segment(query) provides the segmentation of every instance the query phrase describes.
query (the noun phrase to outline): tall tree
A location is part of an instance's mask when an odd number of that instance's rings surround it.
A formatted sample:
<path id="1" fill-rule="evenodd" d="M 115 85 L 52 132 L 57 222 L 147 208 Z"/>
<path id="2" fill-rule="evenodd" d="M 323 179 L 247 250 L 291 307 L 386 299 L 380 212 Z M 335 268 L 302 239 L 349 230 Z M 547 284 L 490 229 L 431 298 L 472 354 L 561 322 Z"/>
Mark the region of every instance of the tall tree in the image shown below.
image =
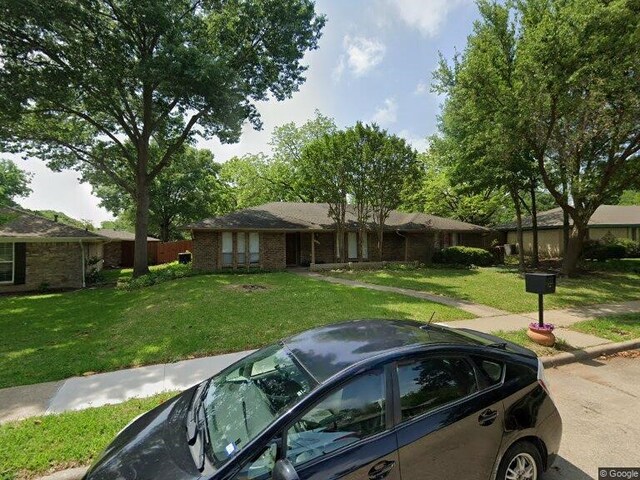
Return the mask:
<path id="1" fill-rule="evenodd" d="M 212 153 L 207 149 L 199 150 L 189 146 L 176 153 L 176 159 L 152 181 L 149 187 L 150 206 L 149 231 L 164 242 L 182 237 L 180 226 L 224 211 L 224 193 L 219 178 L 220 165 L 214 161 Z M 130 197 L 117 185 L 112 184 L 109 178 L 98 171 L 91 179 L 94 194 L 101 199 L 101 205 L 117 217 L 121 216 L 132 222 L 135 218 L 135 205 Z M 157 154 L 157 146 L 152 143 L 151 150 L 152 156 Z"/>
<path id="2" fill-rule="evenodd" d="M 12 160 L 6 159 L 0 159 L 0 204 L 11 205 L 15 205 L 15 199 L 18 197 L 27 197 L 31 192 L 29 186 L 32 175 L 20 169 Z"/>
<path id="3" fill-rule="evenodd" d="M 304 52 L 316 48 L 325 19 L 315 14 L 312 0 L 205 1 L 201 0 L 85 0 L 54 2 L 26 0 L 4 2 L 0 8 L 0 111 L 4 118 L 0 144 L 44 159 L 52 169 L 100 170 L 134 199 L 136 207 L 136 235 L 134 275 L 147 273 L 147 241 L 150 184 L 173 160 L 176 153 L 197 135 L 205 137 L 217 136 L 223 143 L 238 140 L 244 120 L 249 120 L 257 129 L 262 125 L 254 102 L 266 100 L 270 94 L 278 100 L 288 98 L 304 80 L 305 67 L 301 63 Z M 158 143 L 161 154 L 152 158 L 150 148 L 152 138 Z"/>
<path id="4" fill-rule="evenodd" d="M 305 166 L 300 170 L 306 182 L 316 182 L 319 194 L 317 200 L 328 204 L 330 218 L 335 222 L 337 242 L 336 250 L 339 261 L 346 261 L 347 255 L 345 237 L 346 215 L 347 210 L 351 164 L 353 158 L 351 154 L 348 135 L 343 131 L 339 131 L 330 135 L 328 134 L 306 145 L 302 153 L 302 162 Z"/>
<path id="5" fill-rule="evenodd" d="M 640 76 L 637 69 L 640 56 L 640 16 L 637 2 L 618 0 L 603 2 L 596 0 L 529 0 L 518 5 L 518 14 L 521 21 L 518 48 L 518 75 L 517 90 L 522 134 L 532 150 L 545 186 L 563 210 L 573 221 L 563 262 L 563 273 L 570 275 L 575 273 L 587 233 L 589 219 L 601 204 L 617 200 L 623 190 L 637 184 L 640 174 Z M 566 187 L 566 192 L 560 187 L 563 183 Z"/>

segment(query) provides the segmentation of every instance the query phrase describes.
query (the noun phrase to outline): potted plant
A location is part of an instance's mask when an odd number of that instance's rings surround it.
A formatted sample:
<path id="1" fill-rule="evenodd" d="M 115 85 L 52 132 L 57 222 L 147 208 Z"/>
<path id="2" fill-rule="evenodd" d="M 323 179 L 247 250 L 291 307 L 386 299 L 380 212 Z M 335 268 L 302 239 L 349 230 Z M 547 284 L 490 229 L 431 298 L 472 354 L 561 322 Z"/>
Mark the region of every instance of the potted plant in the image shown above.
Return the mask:
<path id="1" fill-rule="evenodd" d="M 540 345 L 545 346 L 551 347 L 555 344 L 556 338 L 553 332 L 555 326 L 549 323 L 535 322 L 531 322 L 527 332 L 527 336 L 534 342 Z"/>

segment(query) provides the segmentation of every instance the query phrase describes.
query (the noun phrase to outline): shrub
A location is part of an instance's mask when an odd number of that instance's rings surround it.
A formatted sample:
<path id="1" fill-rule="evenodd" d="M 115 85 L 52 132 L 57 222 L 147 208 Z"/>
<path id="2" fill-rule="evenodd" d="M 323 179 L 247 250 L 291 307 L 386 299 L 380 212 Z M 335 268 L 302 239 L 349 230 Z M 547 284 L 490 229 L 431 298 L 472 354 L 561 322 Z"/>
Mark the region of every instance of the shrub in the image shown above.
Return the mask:
<path id="1" fill-rule="evenodd" d="M 192 276 L 199 273 L 191 268 L 191 264 L 181 264 L 174 262 L 153 270 L 151 270 L 148 274 L 135 278 L 133 278 L 118 285 L 119 286 L 131 290 L 137 289 L 180 278 Z"/>
<path id="2" fill-rule="evenodd" d="M 435 253 L 433 259 L 434 263 L 438 263 L 459 265 L 472 266 L 470 265 L 481 266 L 490 266 L 493 262 L 493 255 L 485 249 L 460 246 L 454 246 L 443 249 Z"/>
<path id="3" fill-rule="evenodd" d="M 640 242 L 634 241 L 630 239 L 617 239 L 613 244 L 619 245 L 625 248 L 625 258 L 640 258 Z"/>
<path id="4" fill-rule="evenodd" d="M 598 241 L 590 241 L 585 242 L 583 253 L 584 258 L 588 260 L 605 261 L 611 259 L 620 259 L 625 257 L 626 253 L 626 249 L 624 246 L 617 243 L 602 243 Z"/>

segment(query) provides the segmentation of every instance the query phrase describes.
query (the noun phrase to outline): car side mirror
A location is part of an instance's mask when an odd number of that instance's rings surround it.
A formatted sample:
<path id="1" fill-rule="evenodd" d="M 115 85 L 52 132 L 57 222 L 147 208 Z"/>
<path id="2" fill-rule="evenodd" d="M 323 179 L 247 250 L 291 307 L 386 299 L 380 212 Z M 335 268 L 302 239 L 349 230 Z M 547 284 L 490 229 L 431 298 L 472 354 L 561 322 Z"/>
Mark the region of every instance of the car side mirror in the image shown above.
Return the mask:
<path id="1" fill-rule="evenodd" d="M 272 474 L 272 480 L 299 480 L 299 477 L 295 469 L 289 460 L 285 459 L 281 459 L 276 462 Z"/>

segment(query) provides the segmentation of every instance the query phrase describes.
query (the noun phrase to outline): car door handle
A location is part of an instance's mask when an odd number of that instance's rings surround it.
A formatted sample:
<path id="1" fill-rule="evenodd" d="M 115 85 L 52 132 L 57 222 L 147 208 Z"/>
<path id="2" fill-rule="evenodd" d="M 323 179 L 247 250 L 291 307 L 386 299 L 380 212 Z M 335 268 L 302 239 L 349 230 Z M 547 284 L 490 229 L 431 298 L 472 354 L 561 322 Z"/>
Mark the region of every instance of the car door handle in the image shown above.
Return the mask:
<path id="1" fill-rule="evenodd" d="M 479 424 L 482 426 L 488 426 L 490 425 L 497 419 L 498 415 L 498 411 L 489 409 L 487 409 L 479 415 L 478 420 Z"/>
<path id="2" fill-rule="evenodd" d="M 387 477 L 391 471 L 395 467 L 396 461 L 393 461 L 384 460 L 374 465 L 368 472 L 369 479 L 374 480 L 381 480 Z"/>

